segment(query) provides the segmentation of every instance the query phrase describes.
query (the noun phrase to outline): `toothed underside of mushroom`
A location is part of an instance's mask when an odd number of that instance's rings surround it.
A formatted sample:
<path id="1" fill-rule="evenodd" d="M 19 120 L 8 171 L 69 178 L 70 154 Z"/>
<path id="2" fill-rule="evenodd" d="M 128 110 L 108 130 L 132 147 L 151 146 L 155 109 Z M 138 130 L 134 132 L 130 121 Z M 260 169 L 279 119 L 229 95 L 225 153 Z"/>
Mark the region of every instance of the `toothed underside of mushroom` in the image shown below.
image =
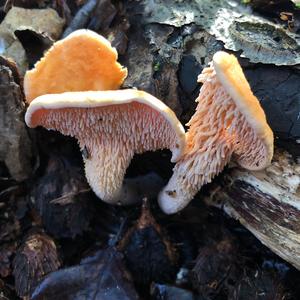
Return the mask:
<path id="1" fill-rule="evenodd" d="M 186 149 L 182 157 L 176 164 L 173 170 L 173 174 L 168 184 L 161 193 L 159 197 L 160 206 L 167 213 L 173 213 L 178 211 L 185 207 L 200 189 L 205 184 L 211 182 L 212 178 L 222 171 L 224 167 L 229 161 L 233 153 L 242 166 L 251 169 L 256 169 L 267 160 L 267 151 L 264 144 L 260 140 L 243 115 L 238 109 L 235 103 L 218 80 L 213 67 L 209 67 L 204 69 L 198 80 L 203 83 L 199 96 L 197 99 L 198 105 L 195 113 L 188 124 L 189 128 L 187 134 Z"/>
<path id="2" fill-rule="evenodd" d="M 87 108 L 43 109 L 36 111 L 32 117 L 32 123 L 37 124 L 48 129 L 57 130 L 63 134 L 77 138 L 81 149 L 83 149 L 86 174 L 89 184 L 97 195 L 103 200 L 109 202 L 113 202 L 121 188 L 123 179 L 127 168 L 134 154 L 168 148 L 176 152 L 178 149 L 178 137 L 174 129 L 162 114 L 145 104 L 136 102 L 132 102 L 127 104 L 111 105 L 103 107 Z"/>

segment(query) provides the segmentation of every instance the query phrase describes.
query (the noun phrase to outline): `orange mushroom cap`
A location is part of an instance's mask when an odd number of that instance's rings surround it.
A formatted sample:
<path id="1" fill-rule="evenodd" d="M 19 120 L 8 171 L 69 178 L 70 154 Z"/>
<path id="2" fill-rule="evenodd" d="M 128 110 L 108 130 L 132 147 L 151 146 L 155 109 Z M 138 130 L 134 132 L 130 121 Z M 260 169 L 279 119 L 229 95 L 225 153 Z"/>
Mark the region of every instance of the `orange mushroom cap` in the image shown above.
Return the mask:
<path id="1" fill-rule="evenodd" d="M 112 47 L 108 40 L 94 32 L 86 29 L 82 29 L 73 32 L 65 38 L 57 42 L 49 49 L 41 60 L 35 64 L 35 68 L 26 72 L 24 79 L 24 89 L 27 102 L 29 103 L 35 98 L 41 95 L 48 94 L 52 94 L 73 91 L 106 90 L 114 90 L 120 87 L 127 75 L 127 69 L 122 67 L 117 61 L 118 55 L 116 49 Z"/>
<path id="2" fill-rule="evenodd" d="M 29 127 L 43 126 L 48 129 L 57 130 L 66 135 L 72 136 L 77 139 L 82 150 L 87 180 L 94 191 L 101 199 L 110 203 L 115 203 L 122 186 L 122 182 L 127 168 L 134 154 L 166 148 L 172 151 L 172 161 L 176 161 L 183 152 L 185 144 L 185 131 L 173 111 L 158 99 L 145 92 L 127 89 L 129 90 L 105 91 L 77 92 L 44 95 L 32 100 L 25 116 L 25 121 Z"/>
<path id="3" fill-rule="evenodd" d="M 214 56 L 210 67 L 204 69 L 198 78 L 203 84 L 197 99 L 198 105 L 194 114 L 188 124 L 189 128 L 187 135 L 187 145 L 183 155 L 174 167 L 174 172 L 168 184 L 159 195 L 159 204 L 165 213 L 174 213 L 185 207 L 200 189 L 203 185 L 211 181 L 214 176 L 221 172 L 232 156 L 241 166 L 250 170 L 259 170 L 265 168 L 271 161 L 273 154 L 273 133 L 267 123 L 264 112 L 257 99 L 253 94 L 250 87 L 236 58 L 224 52 L 217 52 Z"/>

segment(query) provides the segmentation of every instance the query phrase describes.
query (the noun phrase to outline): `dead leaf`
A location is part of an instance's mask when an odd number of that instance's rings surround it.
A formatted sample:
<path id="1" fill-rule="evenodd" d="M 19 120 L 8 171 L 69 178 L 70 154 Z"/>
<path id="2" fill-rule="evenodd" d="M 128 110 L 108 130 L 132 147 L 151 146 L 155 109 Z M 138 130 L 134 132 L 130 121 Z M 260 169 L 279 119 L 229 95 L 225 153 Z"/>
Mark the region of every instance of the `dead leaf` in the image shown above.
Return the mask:
<path id="1" fill-rule="evenodd" d="M 45 50 L 46 50 L 51 47 L 52 43 L 53 45 L 54 40 L 52 39 L 47 35 L 43 33 L 37 33 L 37 32 L 30 29 L 24 29 L 26 30 L 19 29 L 21 30 L 15 30 L 15 35 L 21 43 L 26 53 L 27 60 L 30 68 L 43 56 Z"/>
<path id="2" fill-rule="evenodd" d="M 1 54 L 7 57 L 11 57 L 17 64 L 22 74 L 24 74 L 28 66 L 25 50 L 15 34 L 15 30 L 24 30 L 29 29 L 39 34 L 47 35 L 50 38 L 56 40 L 61 34 L 64 24 L 64 20 L 58 16 L 57 12 L 51 8 L 43 9 L 26 9 L 19 7 L 12 7 L 9 11 L 0 25 L 0 46 Z"/>
<path id="3" fill-rule="evenodd" d="M 130 228 L 119 242 L 118 248 L 124 255 L 127 267 L 134 277 L 137 286 L 146 286 L 150 283 L 155 280 L 159 282 L 171 282 L 174 278 L 178 269 L 178 253 L 175 244 L 171 242 L 163 226 L 159 225 L 156 221 L 151 212 L 147 198 L 144 197 L 141 214 L 135 225 Z M 162 273 L 161 270 L 165 270 Z"/>
<path id="4" fill-rule="evenodd" d="M 83 259 L 79 265 L 67 268 L 54 272 L 47 276 L 35 290 L 32 295 L 32 300 L 46 299 L 49 300 L 63 299 L 68 300 L 91 299 L 112 300 L 137 300 L 139 298 L 130 280 L 130 277 L 125 268 L 122 261 L 122 255 L 112 248 L 107 248 L 109 249 L 97 251 L 93 256 Z"/>
<path id="5" fill-rule="evenodd" d="M 34 205 L 42 219 L 43 225 L 49 233 L 56 237 L 73 238 L 84 233 L 89 228 L 92 216 L 92 204 L 93 197 L 90 188 L 80 167 L 64 158 L 63 156 L 59 157 L 52 156 L 45 171 L 35 183 L 34 187 L 31 193 L 31 198 Z"/>

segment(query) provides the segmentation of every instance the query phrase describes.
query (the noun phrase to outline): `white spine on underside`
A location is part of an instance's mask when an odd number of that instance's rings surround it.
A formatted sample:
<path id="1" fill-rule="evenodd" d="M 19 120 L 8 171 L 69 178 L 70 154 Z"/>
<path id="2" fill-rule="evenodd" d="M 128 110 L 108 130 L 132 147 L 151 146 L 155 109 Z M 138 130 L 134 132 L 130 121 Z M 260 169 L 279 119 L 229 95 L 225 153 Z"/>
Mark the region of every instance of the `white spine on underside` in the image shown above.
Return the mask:
<path id="1" fill-rule="evenodd" d="M 122 190 L 122 183 L 127 169 L 134 154 L 161 149 L 170 149 L 173 155 L 172 160 L 176 161 L 182 154 L 185 147 L 185 134 L 184 129 L 172 110 L 156 98 L 146 93 L 135 90 L 119 90 L 117 91 L 75 92 L 69 92 L 60 94 L 42 95 L 31 102 L 25 116 L 26 123 L 30 127 L 42 126 L 51 130 L 57 130 L 63 134 L 74 137 L 78 140 L 79 146 L 83 150 L 86 176 L 89 183 L 95 193 L 103 200 L 112 204 L 126 202 L 119 197 Z"/>
<path id="2" fill-rule="evenodd" d="M 179 159 L 183 152 L 185 147 L 185 130 L 173 111 L 161 101 L 153 96 L 145 92 L 136 90 L 126 89 L 128 90 L 104 91 L 72 92 L 68 92 L 60 94 L 51 94 L 39 96 L 31 102 L 25 115 L 25 121 L 28 127 L 35 127 L 40 124 L 32 124 L 31 120 L 34 114 L 40 110 L 45 109 L 58 109 L 56 110 L 67 108 L 93 108 L 110 105 L 124 104 L 134 102 L 145 104 L 160 112 L 170 124 L 177 136 L 178 143 L 178 147 L 171 149 L 172 153 L 172 157 L 171 161 L 175 162 Z"/>
<path id="3" fill-rule="evenodd" d="M 214 176 L 220 173 L 234 153 L 240 165 L 251 170 L 262 169 L 270 163 L 273 153 L 273 134 L 266 122 L 264 113 L 252 91 L 235 57 L 223 52 L 214 55 L 213 63 L 201 73 L 197 80 L 203 83 L 197 100 L 198 104 L 195 112 L 188 124 L 189 128 L 187 135 L 187 144 L 185 152 L 176 164 L 173 170 L 173 174 L 167 185 L 159 195 L 159 205 L 165 213 L 176 213 L 189 203 L 204 184 L 211 182 Z"/>

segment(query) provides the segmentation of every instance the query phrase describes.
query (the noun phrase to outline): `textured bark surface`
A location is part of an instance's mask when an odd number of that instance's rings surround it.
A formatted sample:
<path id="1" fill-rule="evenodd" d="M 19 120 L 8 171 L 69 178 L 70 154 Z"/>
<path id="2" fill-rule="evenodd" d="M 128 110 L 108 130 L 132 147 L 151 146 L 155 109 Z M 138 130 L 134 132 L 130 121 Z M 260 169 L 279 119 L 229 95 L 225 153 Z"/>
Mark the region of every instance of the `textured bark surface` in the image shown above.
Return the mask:
<path id="1" fill-rule="evenodd" d="M 210 196 L 206 198 L 207 203 L 221 207 L 231 216 L 237 219 L 247 228 L 264 244 L 274 252 L 293 265 L 300 270 L 300 167 L 299 163 L 295 160 L 286 152 L 277 150 L 275 154 L 272 165 L 263 171 L 257 172 L 249 172 L 237 168 L 233 168 L 226 172 L 221 179 L 221 185 L 212 189 Z"/>
<path id="2" fill-rule="evenodd" d="M 22 92 L 18 82 L 17 73 L 15 67 L 3 58 L 0 61 L 0 126 L 0 161 L 4 161 L 7 168 L 11 176 L 18 181 L 22 181 L 30 176 L 32 169 L 31 160 L 33 156 L 31 142 L 24 120 L 25 105 L 24 105 Z"/>

